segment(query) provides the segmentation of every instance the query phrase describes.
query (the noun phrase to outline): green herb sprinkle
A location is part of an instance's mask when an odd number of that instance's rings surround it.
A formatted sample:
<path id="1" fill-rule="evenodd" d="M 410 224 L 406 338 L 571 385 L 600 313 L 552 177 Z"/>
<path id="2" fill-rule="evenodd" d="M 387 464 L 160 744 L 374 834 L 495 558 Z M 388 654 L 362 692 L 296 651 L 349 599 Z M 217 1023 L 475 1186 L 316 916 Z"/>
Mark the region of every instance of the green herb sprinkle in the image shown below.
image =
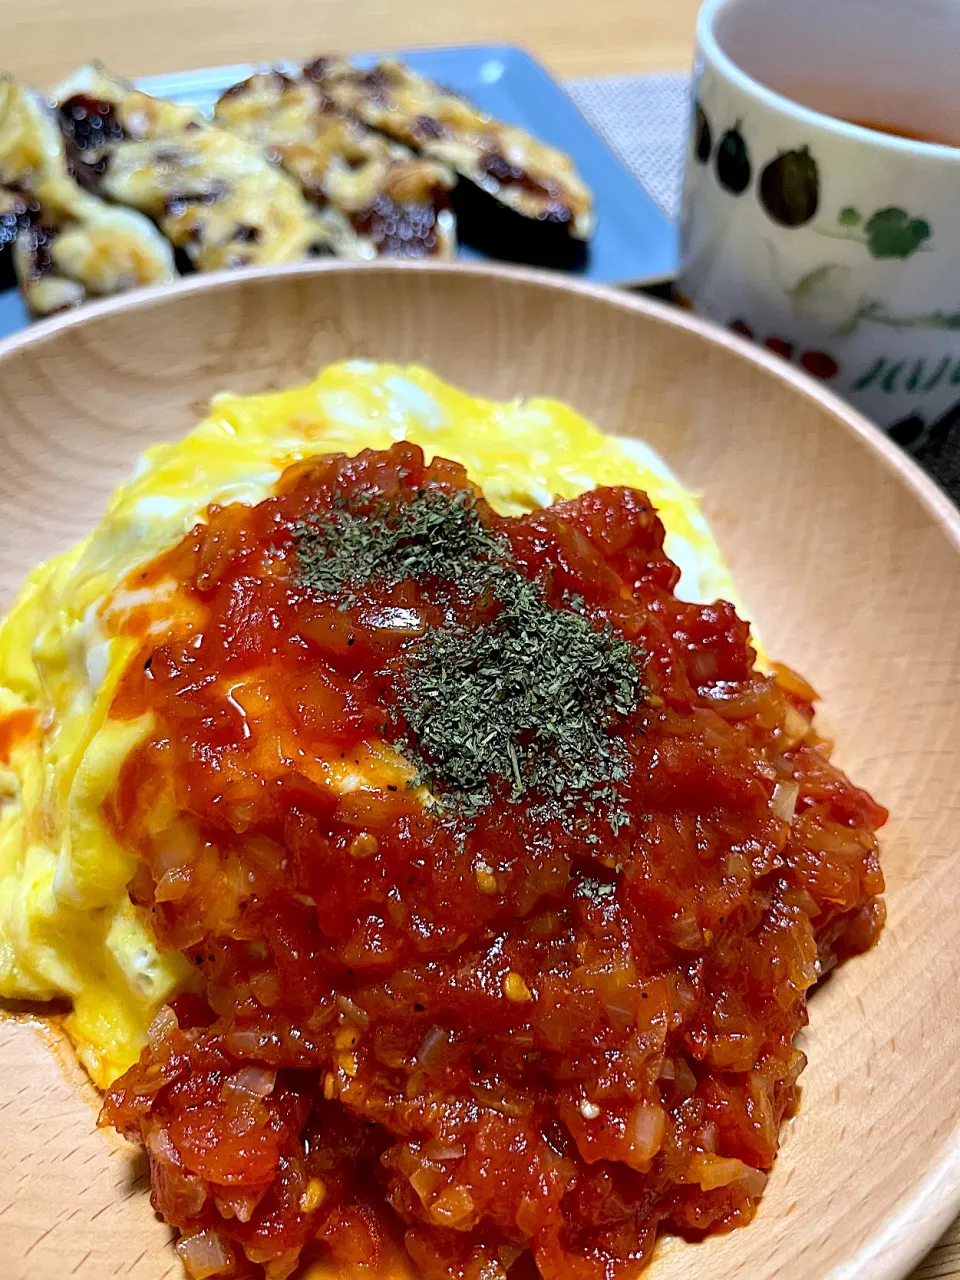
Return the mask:
<path id="1" fill-rule="evenodd" d="M 617 788 L 628 776 L 628 754 L 616 726 L 637 710 L 645 694 L 641 670 L 644 654 L 605 625 L 597 625 L 574 597 L 554 608 L 539 585 L 516 571 L 508 540 L 483 525 L 472 492 L 426 487 L 404 503 L 388 503 L 380 494 L 345 503 L 295 529 L 295 575 L 300 585 L 350 609 L 363 587 L 434 579 L 452 585 L 462 598 L 485 596 L 499 605 L 489 621 L 468 626 L 454 617 L 405 648 L 390 711 L 398 730 L 395 745 L 418 768 L 415 783 L 429 786 L 446 812 L 470 819 L 497 799 L 532 803 L 546 816 L 561 816 L 579 808 L 604 813 L 615 832 L 626 822 Z"/>

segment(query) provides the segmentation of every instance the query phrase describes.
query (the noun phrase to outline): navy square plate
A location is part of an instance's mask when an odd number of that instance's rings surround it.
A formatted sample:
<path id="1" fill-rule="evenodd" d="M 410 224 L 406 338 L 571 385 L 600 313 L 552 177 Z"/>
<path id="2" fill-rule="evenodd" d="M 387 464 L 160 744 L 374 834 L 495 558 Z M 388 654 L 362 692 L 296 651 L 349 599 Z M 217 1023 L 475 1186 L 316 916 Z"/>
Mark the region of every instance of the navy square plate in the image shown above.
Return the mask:
<path id="1" fill-rule="evenodd" d="M 673 276 L 677 258 L 676 230 L 672 222 L 587 123 L 559 85 L 530 55 L 519 49 L 497 46 L 463 46 L 393 54 L 417 71 L 463 94 L 491 115 L 524 128 L 538 138 L 569 153 L 594 195 L 598 222 L 585 265 L 572 273 L 596 282 L 626 286 L 657 283 Z M 136 83 L 146 92 L 188 103 L 209 114 L 222 91 L 259 69 L 251 63 L 142 78 Z M 27 313 L 16 290 L 0 291 L 0 338 L 27 324 Z M 384 55 L 358 55 L 350 59 L 360 66 L 371 66 Z M 459 255 L 465 260 L 479 260 L 483 255 L 463 246 Z M 304 50 L 304 57 L 316 56 L 324 50 Z"/>

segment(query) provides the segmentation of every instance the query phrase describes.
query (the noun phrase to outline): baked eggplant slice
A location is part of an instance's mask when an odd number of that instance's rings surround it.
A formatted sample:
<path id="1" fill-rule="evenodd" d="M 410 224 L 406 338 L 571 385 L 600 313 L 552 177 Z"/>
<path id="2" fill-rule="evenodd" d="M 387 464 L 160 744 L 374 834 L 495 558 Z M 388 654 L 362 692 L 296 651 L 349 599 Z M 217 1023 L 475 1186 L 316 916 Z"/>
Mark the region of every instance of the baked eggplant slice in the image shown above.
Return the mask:
<path id="1" fill-rule="evenodd" d="M 59 231 L 44 214 L 37 201 L 16 191 L 0 189 L 0 222 L 8 232 L 2 282 L 2 287 L 17 283 L 32 315 L 37 317 L 46 316 L 78 306 L 86 299 L 87 291 L 81 283 L 62 274 L 53 260 L 52 249 Z"/>
<path id="2" fill-rule="evenodd" d="M 244 265 L 292 262 L 313 254 L 337 252 L 343 256 L 358 256 L 351 228 L 335 209 L 319 209 L 305 198 L 297 183 L 271 163 L 257 146 L 210 124 L 191 108 L 148 96 L 94 64 L 81 68 L 53 94 L 71 165 L 79 181 L 115 203 L 133 208 L 151 217 L 194 269 L 205 271 Z"/>
<path id="3" fill-rule="evenodd" d="M 21 221 L 26 207 L 23 198 L 13 191 L 0 187 L 0 290 L 4 290 L 16 284 L 13 272 L 12 247 L 21 228 Z"/>
<path id="4" fill-rule="evenodd" d="M 25 204 L 13 249 L 13 264 L 17 280 L 33 315 L 43 316 L 76 306 L 88 298 L 110 296 L 148 284 L 170 282 L 177 277 L 171 247 L 148 220 L 130 210 L 114 208 L 83 192 L 81 206 L 72 198 L 66 207 L 60 202 L 58 191 L 43 187 L 34 195 L 20 198 Z"/>
<path id="5" fill-rule="evenodd" d="M 395 61 L 385 61 L 365 72 L 338 58 L 320 58 L 305 66 L 304 73 L 340 108 L 420 154 L 452 168 L 460 176 L 453 197 L 460 240 L 499 257 L 556 266 L 574 266 L 581 262 L 594 225 L 592 196 L 567 155 L 536 140 L 524 130 L 493 119 L 462 98 Z"/>
<path id="6" fill-rule="evenodd" d="M 340 229 L 331 210 L 318 210 L 306 201 L 296 184 L 249 145 L 219 129 L 208 128 L 172 138 L 123 143 L 110 153 L 100 188 L 109 199 L 147 213 L 197 270 L 206 271 L 256 264 L 295 262 L 313 254 L 333 253 L 335 244 L 341 252 L 350 237 Z"/>
<path id="7" fill-rule="evenodd" d="M 0 248 L 6 245 L 6 274 L 13 272 L 33 315 L 47 315 L 79 305 L 87 296 L 109 296 L 141 285 L 170 281 L 176 277 L 172 248 L 148 219 L 132 211 L 115 208 L 80 188 L 69 172 L 62 139 L 47 105 L 40 96 L 9 77 L 0 77 Z"/>
<path id="8" fill-rule="evenodd" d="M 112 147 L 119 143 L 178 136 L 205 126 L 204 118 L 191 107 L 142 93 L 127 82 L 112 76 L 96 62 L 80 68 L 54 89 L 51 95 L 72 172 L 84 188 L 98 192 Z"/>
<path id="9" fill-rule="evenodd" d="M 362 124 L 356 117 L 341 111 L 312 79 L 274 71 L 254 75 L 224 92 L 214 111 L 215 123 L 262 149 L 299 183 L 306 196 L 322 206 L 330 205 L 342 212 L 353 228 L 364 257 L 394 256 L 452 258 L 456 252 L 455 220 L 449 195 L 456 181 L 449 167 L 419 156 Z"/>
<path id="10" fill-rule="evenodd" d="M 0 185 L 29 187 L 48 180 L 67 176 L 63 145 L 54 119 L 41 95 L 18 82 L 11 74 L 0 74 Z"/>

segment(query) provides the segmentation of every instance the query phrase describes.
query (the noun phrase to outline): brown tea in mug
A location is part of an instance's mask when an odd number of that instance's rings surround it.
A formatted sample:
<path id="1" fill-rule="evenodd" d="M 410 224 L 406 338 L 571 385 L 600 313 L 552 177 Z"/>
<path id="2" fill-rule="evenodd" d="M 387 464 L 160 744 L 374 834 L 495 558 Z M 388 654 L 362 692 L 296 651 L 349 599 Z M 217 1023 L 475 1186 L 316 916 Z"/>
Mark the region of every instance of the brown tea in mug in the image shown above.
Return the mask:
<path id="1" fill-rule="evenodd" d="M 949 136 L 945 133 L 941 134 L 911 129 L 898 125 L 867 120 L 843 117 L 847 122 L 869 130 L 875 132 L 915 141 L 956 147 L 960 146 L 960 137 Z"/>
<path id="2" fill-rule="evenodd" d="M 877 133 L 923 143 L 960 147 L 960 124 L 955 109 L 932 111 L 929 101 L 912 95 L 871 93 L 866 99 L 848 86 L 835 83 L 806 80 L 799 82 L 784 79 L 772 85 L 788 98 L 815 111 Z M 941 125 L 937 118 L 945 116 L 947 121 Z"/>

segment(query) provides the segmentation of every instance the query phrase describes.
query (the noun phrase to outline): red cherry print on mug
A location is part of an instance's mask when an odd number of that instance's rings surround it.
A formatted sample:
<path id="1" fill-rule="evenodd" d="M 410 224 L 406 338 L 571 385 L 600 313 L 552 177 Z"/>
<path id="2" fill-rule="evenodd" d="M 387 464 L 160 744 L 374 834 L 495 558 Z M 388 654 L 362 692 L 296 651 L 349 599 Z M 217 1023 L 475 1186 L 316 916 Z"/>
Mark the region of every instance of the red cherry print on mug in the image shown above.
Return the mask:
<path id="1" fill-rule="evenodd" d="M 806 372 L 820 380 L 829 380 L 837 376 L 839 369 L 838 363 L 829 353 L 813 350 L 803 350 L 799 356 L 799 363 Z M 795 347 L 793 343 L 775 335 L 769 335 L 763 339 L 763 346 L 788 361 L 793 362 Z M 755 340 L 755 333 L 749 324 L 740 317 L 729 323 L 728 328 L 733 332 L 750 340 Z"/>
<path id="2" fill-rule="evenodd" d="M 785 340 L 775 336 L 768 336 L 764 341 L 764 346 L 776 354 L 789 361 L 793 359 L 793 344 Z"/>
<path id="3" fill-rule="evenodd" d="M 804 351 L 800 357 L 800 363 L 804 370 L 816 378 L 823 380 L 829 380 L 836 376 L 839 371 L 839 366 L 836 360 L 827 353 L 818 351 Z"/>

